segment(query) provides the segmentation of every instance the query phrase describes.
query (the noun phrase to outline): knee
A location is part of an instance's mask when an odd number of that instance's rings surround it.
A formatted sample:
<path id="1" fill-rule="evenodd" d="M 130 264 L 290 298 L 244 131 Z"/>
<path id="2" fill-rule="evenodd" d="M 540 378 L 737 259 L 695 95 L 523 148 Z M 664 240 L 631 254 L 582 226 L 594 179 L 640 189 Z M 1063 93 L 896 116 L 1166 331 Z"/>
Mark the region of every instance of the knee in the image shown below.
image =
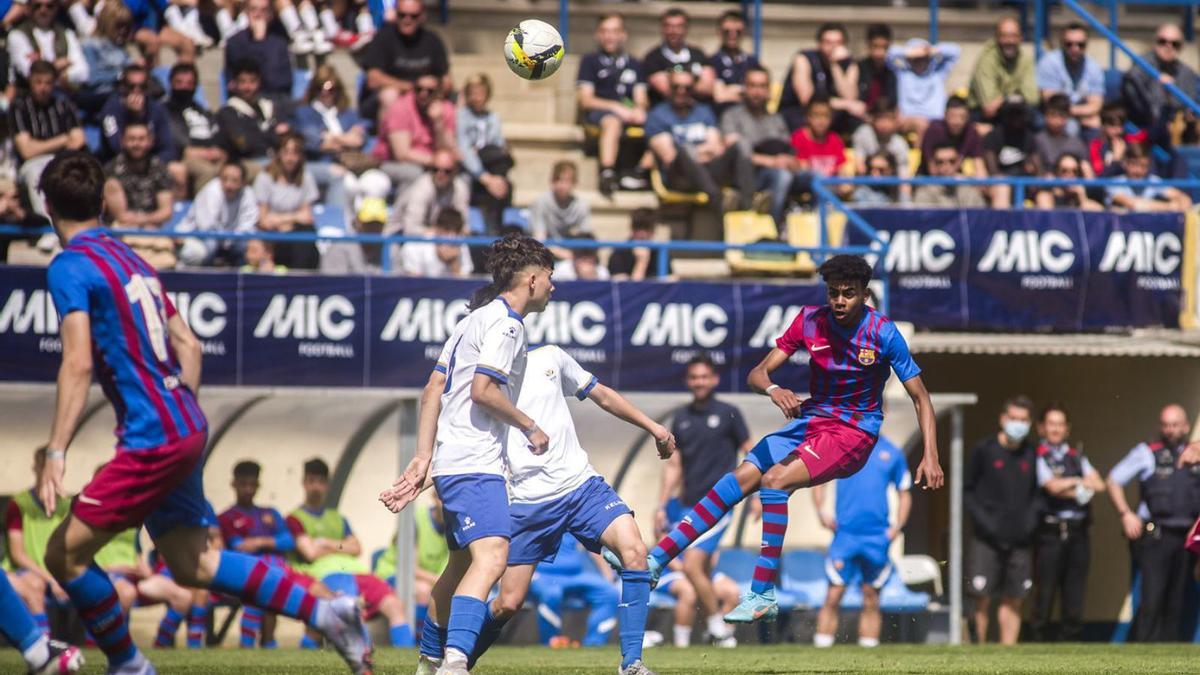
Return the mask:
<path id="1" fill-rule="evenodd" d="M 690 577 L 696 574 L 704 574 L 706 571 L 706 556 L 700 555 L 690 551 L 684 555 L 682 563 L 685 574 Z"/>
<path id="2" fill-rule="evenodd" d="M 786 486 L 785 472 L 780 470 L 778 466 L 776 466 L 767 471 L 762 477 L 761 483 L 761 487 L 765 489 L 782 489 Z"/>
<path id="3" fill-rule="evenodd" d="M 507 594 L 503 594 L 497 598 L 493 608 L 493 616 L 498 620 L 505 621 L 515 616 L 520 609 L 523 603 L 523 598 Z"/>
<path id="4" fill-rule="evenodd" d="M 879 592 L 873 587 L 864 585 L 862 602 L 864 611 L 877 611 L 879 608 Z"/>
<path id="5" fill-rule="evenodd" d="M 623 130 L 624 124 L 616 115 L 607 115 L 601 118 L 600 123 L 601 130 L 612 133 L 619 133 Z"/>
<path id="6" fill-rule="evenodd" d="M 643 570 L 647 569 L 647 550 L 645 544 L 639 537 L 620 547 L 619 553 L 622 563 L 626 569 L 635 570 Z"/>

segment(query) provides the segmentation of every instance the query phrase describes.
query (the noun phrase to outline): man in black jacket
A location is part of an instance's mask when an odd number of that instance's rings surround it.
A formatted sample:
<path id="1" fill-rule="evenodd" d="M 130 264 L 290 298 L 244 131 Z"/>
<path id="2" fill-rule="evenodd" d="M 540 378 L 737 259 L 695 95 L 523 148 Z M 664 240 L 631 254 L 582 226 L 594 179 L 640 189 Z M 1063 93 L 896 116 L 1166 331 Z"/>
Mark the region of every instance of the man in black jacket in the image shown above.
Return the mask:
<path id="1" fill-rule="evenodd" d="M 232 68 L 230 84 L 230 98 L 217 114 L 217 145 L 223 149 L 231 160 L 241 161 L 246 168 L 249 176 L 256 176 L 261 164 L 265 163 L 269 151 L 275 147 L 278 138 L 290 130 L 286 120 L 290 119 L 292 110 L 282 109 L 288 107 L 260 95 L 261 81 L 261 71 L 256 61 L 241 61 Z"/>
<path id="2" fill-rule="evenodd" d="M 1032 586 L 1031 538 L 1037 523 L 1036 451 L 1029 437 L 1033 404 L 1026 396 L 1015 396 L 1005 401 L 999 417 L 1000 429 L 997 434 L 982 439 L 972 448 L 964 481 L 964 502 L 973 523 L 973 535 L 969 545 L 968 588 L 976 596 L 975 629 L 978 644 L 986 642 L 992 598 L 999 595 L 1001 602 L 997 611 L 1001 644 L 1015 644 L 1021 631 L 1021 601 Z"/>

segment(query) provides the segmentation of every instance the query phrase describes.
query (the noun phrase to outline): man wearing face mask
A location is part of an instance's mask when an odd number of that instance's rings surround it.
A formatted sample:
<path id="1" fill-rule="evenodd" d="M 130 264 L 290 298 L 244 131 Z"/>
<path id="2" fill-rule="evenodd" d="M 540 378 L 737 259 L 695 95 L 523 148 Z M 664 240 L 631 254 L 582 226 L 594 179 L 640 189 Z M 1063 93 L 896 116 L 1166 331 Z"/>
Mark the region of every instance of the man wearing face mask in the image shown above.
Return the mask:
<path id="1" fill-rule="evenodd" d="M 986 643 L 992 598 L 999 595 L 1000 603 L 997 612 L 1000 642 L 1004 644 L 1016 644 L 1020 632 L 1022 599 L 1032 586 L 1032 558 L 1030 544 L 1037 524 L 1035 467 L 1036 455 L 1034 446 L 1029 438 L 1032 416 L 1032 403 L 1028 397 L 1019 395 L 1005 400 L 1000 412 L 998 433 L 980 440 L 971 451 L 964 480 L 964 502 L 973 524 L 973 532 L 969 547 L 968 583 L 970 591 L 976 596 L 975 629 L 977 643 Z"/>
<path id="2" fill-rule="evenodd" d="M 199 78 L 195 65 L 188 63 L 177 63 L 171 69 L 169 77 L 170 90 L 165 106 L 169 120 L 170 129 L 177 155 L 168 167 L 176 184 L 182 188 L 179 193 L 185 195 L 194 194 L 215 177 L 226 158 L 225 152 L 217 145 L 217 127 L 214 115 L 197 100 L 196 94 Z"/>
<path id="3" fill-rule="evenodd" d="M 1181 618 L 1186 588 L 1195 559 L 1184 547 L 1189 529 L 1200 514 L 1200 464 L 1183 464 L 1182 458 L 1191 432 L 1187 414 L 1180 405 L 1171 404 L 1160 412 L 1158 440 L 1137 445 L 1110 471 L 1106 481 L 1111 502 L 1118 513 L 1124 534 L 1130 542 L 1133 559 L 1141 573 L 1140 601 L 1132 628 L 1132 638 L 1139 642 L 1177 641 L 1181 639 Z M 1135 510 L 1130 508 L 1123 487 L 1135 478 L 1140 482 L 1140 502 Z"/>
<path id="4" fill-rule="evenodd" d="M 1056 639 L 1063 641 L 1080 641 L 1083 603 L 1090 560 L 1090 502 L 1094 494 L 1105 490 L 1104 481 L 1081 451 L 1068 443 L 1070 428 L 1067 412 L 1063 405 L 1055 403 L 1043 409 L 1039 417 L 1039 430 L 1042 441 L 1037 450 L 1036 472 L 1040 495 L 1040 522 L 1035 538 L 1036 568 L 1035 608 L 1032 627 L 1037 640 L 1050 640 L 1047 630 L 1056 595 L 1060 604 L 1061 627 Z"/>

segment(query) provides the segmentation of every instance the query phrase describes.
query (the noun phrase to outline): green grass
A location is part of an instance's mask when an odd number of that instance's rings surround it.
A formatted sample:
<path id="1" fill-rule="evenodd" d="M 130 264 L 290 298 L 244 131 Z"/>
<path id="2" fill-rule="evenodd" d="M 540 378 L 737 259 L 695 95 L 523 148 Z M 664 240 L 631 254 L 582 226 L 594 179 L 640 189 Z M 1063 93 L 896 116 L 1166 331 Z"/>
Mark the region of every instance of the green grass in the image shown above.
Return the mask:
<path id="1" fill-rule="evenodd" d="M 1025 645 L 1014 648 L 984 647 L 884 646 L 870 651 L 847 645 L 819 651 L 807 645 L 746 646 L 726 651 L 697 646 L 684 650 L 658 648 L 646 651 L 646 663 L 661 675 L 726 674 L 839 673 L 877 672 L 882 673 L 1086 673 L 1109 672 L 1160 673 L 1200 673 L 1200 645 L 1112 645 L 1066 644 L 1062 645 Z M 319 674 L 344 672 L 334 654 L 306 652 L 292 649 L 253 653 L 229 649 L 198 652 L 179 650 L 150 653 L 161 674 Z M 498 647 L 491 650 L 475 670 L 476 675 L 580 674 L 613 675 L 619 657 L 616 648 L 559 650 L 531 647 Z M 415 664 L 414 650 L 381 649 L 377 654 L 377 674 L 413 673 Z M 21 673 L 23 664 L 14 650 L 0 651 L 0 673 Z M 88 650 L 86 673 L 103 673 L 104 659 L 98 651 Z"/>

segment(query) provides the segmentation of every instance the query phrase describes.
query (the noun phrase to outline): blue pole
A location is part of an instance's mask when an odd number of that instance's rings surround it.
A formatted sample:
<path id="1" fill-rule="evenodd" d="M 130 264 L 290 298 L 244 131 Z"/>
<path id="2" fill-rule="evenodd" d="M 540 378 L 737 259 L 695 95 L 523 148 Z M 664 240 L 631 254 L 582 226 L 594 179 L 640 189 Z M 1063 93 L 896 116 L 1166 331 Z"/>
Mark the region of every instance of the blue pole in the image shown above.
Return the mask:
<path id="1" fill-rule="evenodd" d="M 762 35 L 762 0 L 754 0 L 753 33 L 754 49 L 755 57 L 761 59 Z"/>
<path id="2" fill-rule="evenodd" d="M 559 31 L 562 38 L 564 51 L 568 49 L 569 39 L 569 19 L 568 8 L 569 0 L 560 0 L 559 5 Z"/>
<path id="3" fill-rule="evenodd" d="M 441 0 L 439 4 L 439 17 L 441 25 L 446 25 L 449 20 L 449 12 L 448 8 L 449 0 Z"/>
<path id="4" fill-rule="evenodd" d="M 1015 185 L 1013 197 L 1013 202 L 1012 207 L 1015 209 L 1023 209 L 1026 195 L 1026 188 L 1024 183 L 1019 183 Z"/>
<path id="5" fill-rule="evenodd" d="M 1042 54 L 1043 44 L 1046 28 L 1046 0 L 1035 0 L 1035 19 L 1034 34 L 1035 58 L 1040 59 Z"/>
<path id="6" fill-rule="evenodd" d="M 929 42 L 936 45 L 938 43 L 939 23 L 939 0 L 930 0 L 929 5 L 930 21 Z"/>
<path id="7" fill-rule="evenodd" d="M 1119 16 L 1117 0 L 1108 0 L 1109 18 L 1109 26 L 1111 31 L 1115 34 L 1119 33 Z M 1109 69 L 1114 71 L 1117 67 L 1117 48 L 1114 42 L 1109 41 Z"/>
<path id="8" fill-rule="evenodd" d="M 656 271 L 658 278 L 662 279 L 670 275 L 670 270 L 669 247 L 664 244 L 660 244 L 658 250 L 657 267 Z"/>

